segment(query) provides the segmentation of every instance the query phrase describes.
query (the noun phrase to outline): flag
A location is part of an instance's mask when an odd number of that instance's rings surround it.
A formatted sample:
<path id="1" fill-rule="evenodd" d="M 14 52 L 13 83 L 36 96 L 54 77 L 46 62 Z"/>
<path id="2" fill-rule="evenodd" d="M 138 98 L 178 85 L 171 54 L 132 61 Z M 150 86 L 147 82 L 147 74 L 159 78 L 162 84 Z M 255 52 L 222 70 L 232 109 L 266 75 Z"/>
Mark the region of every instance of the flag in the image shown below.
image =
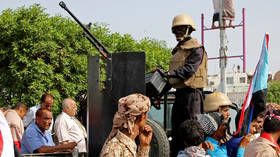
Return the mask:
<path id="1" fill-rule="evenodd" d="M 268 71 L 268 51 L 269 35 L 265 34 L 260 57 L 251 81 L 243 104 L 242 109 L 237 115 L 236 119 L 237 125 L 238 123 L 236 130 L 237 130 L 233 135 L 237 137 L 239 137 L 243 136 L 248 133 L 250 126 L 251 121 L 255 119 L 259 113 L 260 113 L 265 110 L 266 98 L 267 89 Z"/>
<path id="2" fill-rule="evenodd" d="M 1 110 L 0 113 L 0 157 L 14 157 L 14 148 L 13 141 L 10 129 L 8 124 Z"/>

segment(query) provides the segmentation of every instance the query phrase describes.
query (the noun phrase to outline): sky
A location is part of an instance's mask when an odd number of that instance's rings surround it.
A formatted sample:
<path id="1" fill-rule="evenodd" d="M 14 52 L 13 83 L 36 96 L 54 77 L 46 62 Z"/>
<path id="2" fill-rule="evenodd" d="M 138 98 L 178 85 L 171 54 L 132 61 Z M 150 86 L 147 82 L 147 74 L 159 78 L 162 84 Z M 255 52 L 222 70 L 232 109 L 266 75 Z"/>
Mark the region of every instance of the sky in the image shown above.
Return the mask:
<path id="1" fill-rule="evenodd" d="M 122 34 L 130 34 L 134 39 L 139 40 L 145 37 L 155 38 L 154 39 L 166 41 L 168 47 L 173 48 L 177 42 L 171 31 L 171 26 L 173 18 L 179 14 L 189 14 L 193 19 L 198 30 L 192 33 L 192 37 L 197 38 L 201 43 L 201 15 L 203 12 L 205 18 L 204 22 L 206 27 L 210 27 L 212 22 L 213 8 L 212 0 L 148 0 L 101 0 L 97 1 L 93 0 L 64 0 L 68 8 L 82 23 L 97 22 L 107 24 L 111 32 L 118 32 Z M 274 0 L 265 1 L 261 0 L 240 0 L 238 1 L 234 0 L 236 18 L 232 25 L 239 25 L 242 21 L 242 8 L 245 8 L 246 58 L 246 72 L 253 73 L 259 59 L 260 54 L 265 33 L 269 33 L 270 37 L 269 50 L 269 72 L 273 74 L 280 69 L 280 55 L 278 51 L 280 48 L 280 39 L 277 38 L 280 36 L 279 22 L 280 12 L 280 0 Z M 40 4 L 50 16 L 59 15 L 66 17 L 70 17 L 67 12 L 58 5 L 61 0 L 0 0 L 0 12 L 8 8 L 15 9 L 22 6 L 27 7 L 35 3 Z M 243 51 L 242 40 L 242 27 L 237 27 L 234 29 L 230 28 L 226 29 L 227 43 L 228 49 L 227 56 L 231 56 L 242 55 Z M 220 40 L 219 38 L 220 34 L 219 30 L 205 31 L 204 45 L 209 58 L 218 57 L 219 53 Z M 241 58 L 233 58 L 227 60 L 227 72 L 232 72 L 236 69 L 237 65 L 241 65 L 241 70 L 243 64 Z M 208 65 L 208 74 L 219 74 L 219 64 L 218 60 L 209 60 Z"/>

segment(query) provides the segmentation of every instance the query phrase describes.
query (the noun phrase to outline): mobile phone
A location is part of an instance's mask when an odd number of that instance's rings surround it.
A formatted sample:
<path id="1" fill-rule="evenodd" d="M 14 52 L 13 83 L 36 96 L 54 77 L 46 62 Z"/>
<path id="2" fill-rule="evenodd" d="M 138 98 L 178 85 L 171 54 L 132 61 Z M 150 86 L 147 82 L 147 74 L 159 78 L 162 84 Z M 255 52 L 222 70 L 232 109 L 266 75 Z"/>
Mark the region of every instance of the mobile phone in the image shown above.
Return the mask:
<path id="1" fill-rule="evenodd" d="M 4 108 L 3 112 L 7 111 L 11 106 L 9 105 L 5 108 Z"/>

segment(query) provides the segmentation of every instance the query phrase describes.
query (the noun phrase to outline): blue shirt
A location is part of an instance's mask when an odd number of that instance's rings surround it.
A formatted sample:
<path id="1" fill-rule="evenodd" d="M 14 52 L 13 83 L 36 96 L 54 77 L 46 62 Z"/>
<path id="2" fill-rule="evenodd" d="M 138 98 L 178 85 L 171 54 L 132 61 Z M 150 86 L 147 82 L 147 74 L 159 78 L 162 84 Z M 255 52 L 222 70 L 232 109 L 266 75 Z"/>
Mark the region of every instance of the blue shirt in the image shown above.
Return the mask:
<path id="1" fill-rule="evenodd" d="M 243 136 L 239 138 L 233 137 L 226 143 L 227 150 L 228 156 L 232 157 L 236 157 L 237 155 L 238 150 L 239 146 L 240 143 L 243 138 Z"/>
<path id="2" fill-rule="evenodd" d="M 227 157 L 227 152 L 226 145 L 219 145 L 219 142 L 216 140 L 210 137 L 207 137 L 205 141 L 205 142 L 209 142 L 213 144 L 214 148 L 214 150 L 213 151 L 209 150 L 206 151 L 206 154 L 212 156 L 223 157 Z"/>
<path id="3" fill-rule="evenodd" d="M 216 156 L 222 157 L 226 157 L 228 156 L 227 154 L 227 150 L 226 145 L 219 145 L 219 142 L 216 140 L 210 137 L 207 137 L 205 141 L 205 142 L 209 142 L 213 144 L 214 148 L 213 153 L 211 150 L 207 150 L 206 153 L 207 155 Z M 236 157 L 243 157 L 244 155 L 244 153 L 245 149 L 243 148 L 238 148 L 237 152 Z"/>
<path id="4" fill-rule="evenodd" d="M 35 123 L 34 123 L 30 125 L 24 133 L 21 142 L 21 153 L 24 154 L 28 154 L 32 153 L 39 148 L 43 146 L 55 146 L 54 142 L 53 141 L 52 137 L 49 131 L 47 130 L 45 130 L 44 135 Z"/>

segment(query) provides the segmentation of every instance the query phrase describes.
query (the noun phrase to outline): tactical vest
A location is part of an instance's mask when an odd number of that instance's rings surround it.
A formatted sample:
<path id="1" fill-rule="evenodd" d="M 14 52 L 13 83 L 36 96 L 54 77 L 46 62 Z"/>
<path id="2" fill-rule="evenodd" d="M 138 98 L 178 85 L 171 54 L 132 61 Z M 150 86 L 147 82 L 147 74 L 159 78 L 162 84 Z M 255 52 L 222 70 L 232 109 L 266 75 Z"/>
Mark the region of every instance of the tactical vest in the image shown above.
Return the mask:
<path id="1" fill-rule="evenodd" d="M 207 86 L 207 64 L 208 58 L 205 49 L 203 53 L 203 57 L 202 61 L 197 70 L 191 77 L 185 80 L 174 78 L 170 78 L 169 80 L 170 84 L 172 84 L 174 88 L 183 88 L 187 87 L 194 88 L 203 88 Z M 183 44 L 178 46 L 174 48 L 173 52 L 175 52 L 175 54 L 171 57 L 169 67 L 170 71 L 178 68 L 184 66 L 185 62 L 187 58 L 191 53 L 192 49 L 198 48 L 202 47 L 202 45 L 198 43 L 196 39 L 190 39 Z"/>

